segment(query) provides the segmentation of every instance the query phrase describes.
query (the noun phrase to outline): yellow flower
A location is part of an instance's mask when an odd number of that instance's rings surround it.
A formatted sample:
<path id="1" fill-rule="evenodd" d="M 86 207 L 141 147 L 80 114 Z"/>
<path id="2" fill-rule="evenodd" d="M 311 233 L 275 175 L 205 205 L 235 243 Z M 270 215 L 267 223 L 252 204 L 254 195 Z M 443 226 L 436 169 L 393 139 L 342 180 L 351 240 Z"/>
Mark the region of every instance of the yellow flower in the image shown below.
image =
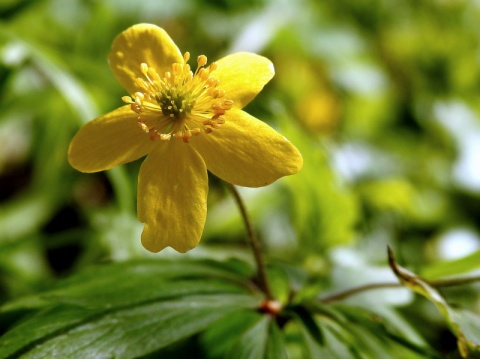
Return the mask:
<path id="1" fill-rule="evenodd" d="M 73 167 L 83 172 L 97 172 L 147 156 L 141 167 L 138 178 L 137 216 L 145 225 L 142 235 L 142 244 L 148 251 L 157 252 L 168 246 L 180 252 L 185 252 L 195 247 L 200 240 L 206 218 L 208 185 L 207 169 L 221 179 L 240 186 L 257 187 L 268 185 L 283 176 L 298 173 L 303 163 L 300 153 L 289 141 L 270 127 L 242 110 L 274 75 L 273 64 L 267 59 L 252 53 L 235 53 L 207 66 L 207 57 L 198 56 L 196 72 L 190 69 L 188 52 L 183 55 L 165 31 L 155 25 L 139 24 L 129 28 L 115 38 L 109 57 L 109 64 L 116 77 L 130 95 L 121 98 L 127 104 L 86 124 L 74 137 L 69 148 L 69 161 Z"/>

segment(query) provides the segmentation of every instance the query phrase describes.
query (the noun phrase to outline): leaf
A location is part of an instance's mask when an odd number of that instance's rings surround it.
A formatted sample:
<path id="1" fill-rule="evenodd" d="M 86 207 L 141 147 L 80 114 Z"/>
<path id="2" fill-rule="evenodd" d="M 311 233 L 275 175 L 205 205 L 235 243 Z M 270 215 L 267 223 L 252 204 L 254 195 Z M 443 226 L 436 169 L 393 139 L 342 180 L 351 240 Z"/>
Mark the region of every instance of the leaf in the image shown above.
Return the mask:
<path id="1" fill-rule="evenodd" d="M 447 261 L 441 261 L 437 263 L 430 265 L 423 270 L 422 273 L 423 276 L 430 279 L 434 279 L 443 277 L 452 276 L 474 271 L 480 268 L 480 251 L 477 251 L 469 255 L 458 259 Z"/>
<path id="2" fill-rule="evenodd" d="M 306 327 L 304 322 L 298 318 L 295 318 L 300 330 L 304 343 L 304 358 L 309 359 L 323 358 L 334 359 L 357 359 L 358 357 L 351 352 L 347 346 L 347 341 L 338 339 L 328 328 L 322 326 L 322 333 L 323 343 L 321 344 L 315 339 L 308 328 Z"/>
<path id="3" fill-rule="evenodd" d="M 319 345 L 323 345 L 324 341 L 322 333 L 318 325 L 313 317 L 313 313 L 309 311 L 303 306 L 299 306 L 292 308 L 295 313 L 295 315 L 302 323 L 304 327 L 309 333 L 312 339 L 316 341 Z"/>
<path id="4" fill-rule="evenodd" d="M 424 347 L 409 341 L 392 330 L 380 316 L 362 308 L 343 305 L 328 306 L 311 303 L 309 311 L 306 306 L 302 312 L 296 308 L 294 318 L 299 327 L 304 341 L 304 357 L 309 358 L 323 357 L 336 359 L 351 358 L 388 358 L 399 357 L 409 359 L 440 358 L 435 354 Z M 317 331 L 320 331 L 320 339 L 315 337 Z"/>
<path id="5" fill-rule="evenodd" d="M 80 358 L 135 358 L 150 354 L 204 330 L 220 320 L 237 312 L 248 313 L 259 306 L 261 297 L 254 295 L 246 284 L 247 280 L 219 263 L 204 261 L 171 261 L 143 260 L 100 266 L 61 282 L 54 289 L 2 306 L 3 315 L 8 316 L 12 311 L 37 310 L 34 314 L 29 316 L 5 333 L 0 339 L 0 358 Z"/>
<path id="6" fill-rule="evenodd" d="M 227 357 L 227 354 L 235 344 L 239 337 L 256 323 L 261 317 L 260 313 L 252 311 L 238 311 L 218 321 L 215 326 L 210 327 L 202 335 L 202 345 L 206 348 L 209 358 L 222 358 Z"/>
<path id="7" fill-rule="evenodd" d="M 1 338 L 0 347 L 1 358 L 17 357 L 26 358 L 51 358 L 56 357 L 67 358 L 136 358 L 153 352 L 201 331 L 219 319 L 246 305 L 251 306 L 251 299 L 245 296 L 209 295 L 208 296 L 190 297 L 161 302 L 156 302 L 104 312 L 90 311 L 76 307 L 64 307 L 44 312 L 25 321 Z"/>
<path id="8" fill-rule="evenodd" d="M 179 260 L 174 261 L 142 260 L 116 263 L 109 265 L 93 267 L 77 275 L 60 282 L 52 289 L 35 295 L 26 297 L 7 303 L 0 308 L 0 313 L 15 310 L 39 308 L 53 302 L 68 303 L 90 307 L 104 307 L 108 308 L 113 306 L 130 305 L 143 301 L 170 297 L 178 295 L 186 295 L 192 293 L 212 293 L 216 291 L 235 292 L 248 288 L 247 280 L 239 274 L 234 273 L 227 265 L 207 261 Z M 135 296 L 130 295 L 135 292 Z"/>
<path id="9" fill-rule="evenodd" d="M 286 349 L 285 341 L 283 333 L 274 321 L 270 321 L 269 333 L 265 355 L 265 359 L 287 359 L 288 355 Z"/>
<path id="10" fill-rule="evenodd" d="M 271 318 L 268 316 L 259 314 L 259 317 L 254 325 L 242 334 L 229 353 L 227 357 L 234 359 L 260 359 L 264 358 L 264 355 L 268 338 L 268 329 Z"/>
<path id="11" fill-rule="evenodd" d="M 471 350 L 475 351 L 479 351 L 480 347 L 480 336 L 477 334 L 480 333 L 480 319 L 472 314 L 467 316 L 465 311 L 461 311 L 455 310 L 449 306 L 443 297 L 431 286 L 415 274 L 400 266 L 396 262 L 392 250 L 388 248 L 389 263 L 393 271 L 402 284 L 434 303 L 447 323 L 451 330 L 457 338 L 457 346 L 462 357 L 467 358 Z"/>
<path id="12" fill-rule="evenodd" d="M 220 320 L 207 330 L 202 336 L 203 347 L 207 349 L 207 358 L 256 358 L 277 359 L 288 358 L 286 351 L 283 334 L 271 316 L 263 314 L 257 311 L 245 310 L 238 311 Z"/>
<path id="13" fill-rule="evenodd" d="M 352 334 L 355 339 L 355 348 L 371 356 L 380 358 L 396 356 L 403 358 L 418 359 L 430 358 L 435 359 L 440 358 L 437 354 L 427 348 L 425 344 L 418 344 L 408 340 L 405 332 L 400 333 L 392 327 L 392 323 L 379 316 L 374 312 L 350 306 L 336 306 L 334 310 L 342 316 L 343 325 L 348 327 L 348 331 Z M 337 319 L 341 316 L 337 314 Z"/>

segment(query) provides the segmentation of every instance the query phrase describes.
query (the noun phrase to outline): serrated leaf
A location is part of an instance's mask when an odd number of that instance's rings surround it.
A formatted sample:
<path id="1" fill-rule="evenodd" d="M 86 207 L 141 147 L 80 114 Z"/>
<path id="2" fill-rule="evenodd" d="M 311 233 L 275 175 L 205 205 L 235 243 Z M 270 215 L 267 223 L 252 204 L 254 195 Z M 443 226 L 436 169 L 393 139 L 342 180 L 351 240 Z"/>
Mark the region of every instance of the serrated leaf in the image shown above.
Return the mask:
<path id="1" fill-rule="evenodd" d="M 415 274 L 400 266 L 396 263 L 392 250 L 388 248 L 389 263 L 393 271 L 402 284 L 433 302 L 447 323 L 450 329 L 457 338 L 457 346 L 462 357 L 467 358 L 471 350 L 476 351 L 480 350 L 480 338 L 477 334 L 473 335 L 474 332 L 480 333 L 480 321 L 473 319 L 466 320 L 466 317 L 462 311 L 457 311 L 450 307 L 443 297 L 439 293 L 439 292 Z"/>

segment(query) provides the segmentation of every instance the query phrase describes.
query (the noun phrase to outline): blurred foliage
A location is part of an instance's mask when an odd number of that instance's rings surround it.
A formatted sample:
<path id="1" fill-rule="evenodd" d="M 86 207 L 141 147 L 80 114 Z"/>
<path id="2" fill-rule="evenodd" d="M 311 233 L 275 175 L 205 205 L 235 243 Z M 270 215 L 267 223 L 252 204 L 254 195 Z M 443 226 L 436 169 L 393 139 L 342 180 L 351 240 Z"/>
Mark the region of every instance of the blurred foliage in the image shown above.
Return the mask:
<path id="1" fill-rule="evenodd" d="M 100 353 L 109 345 L 121 358 L 182 356 L 270 358 L 458 358 L 456 323 L 465 330 L 471 351 L 479 344 L 480 284 L 471 283 L 427 294 L 425 299 L 399 288 L 381 288 L 329 303 L 328 298 L 341 291 L 369 283 L 396 282 L 387 260 L 387 245 L 393 248 L 399 262 L 427 280 L 478 273 L 480 269 L 480 74 L 478 21 L 480 14 L 478 0 L 247 0 L 146 0 L 139 2 L 124 0 L 10 0 L 0 2 L 0 302 L 0 357 L 50 357 L 52 350 L 74 348 L 66 357 L 74 358 L 88 343 L 93 343 L 83 357 Z M 250 280 L 253 270 L 240 215 L 223 183 L 210 177 L 209 212 L 201 246 L 183 256 L 168 250 L 153 256 L 141 247 L 139 237 L 142 227 L 135 214 L 137 162 L 101 174 L 81 174 L 69 167 L 66 156 L 70 139 L 82 124 L 119 106 L 124 92 L 111 73 L 106 58 L 113 38 L 130 25 L 147 21 L 164 27 L 182 50 L 214 60 L 234 51 L 252 51 L 272 59 L 277 74 L 246 110 L 279 130 L 301 150 L 305 163 L 301 173 L 260 189 L 240 189 L 264 246 L 273 290 L 286 309 L 277 317 L 257 311 L 261 298 Z M 447 320 L 434 310 L 437 303 L 461 305 L 462 310 L 445 309 Z M 419 281 L 406 286 L 419 292 Z M 90 336 L 105 335 L 103 343 Z M 108 330 L 119 322 L 117 332 Z"/>

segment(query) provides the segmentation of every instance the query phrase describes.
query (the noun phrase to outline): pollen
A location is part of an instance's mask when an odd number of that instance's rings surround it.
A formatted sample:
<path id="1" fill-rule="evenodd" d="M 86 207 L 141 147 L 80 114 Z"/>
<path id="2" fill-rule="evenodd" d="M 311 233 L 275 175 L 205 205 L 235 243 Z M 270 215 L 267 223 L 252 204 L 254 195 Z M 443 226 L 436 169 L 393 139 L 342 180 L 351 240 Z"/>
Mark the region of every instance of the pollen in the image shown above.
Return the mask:
<path id="1" fill-rule="evenodd" d="M 233 101 L 227 98 L 226 90 L 221 89 L 220 81 L 212 75 L 217 68 L 217 64 L 214 62 L 207 66 L 207 57 L 203 55 L 198 56 L 196 69 L 194 73 L 188 63 L 191 53 L 185 52 L 182 63 L 173 63 L 170 69 L 161 76 L 154 68 L 145 63 L 139 64 L 141 76 L 135 80 L 138 91 L 131 96 L 122 96 L 122 101 L 130 105 L 132 111 L 138 114 L 138 126 L 141 131 L 149 134 L 152 141 L 159 139 L 163 141 L 168 141 L 172 139 L 189 143 L 192 137 L 202 134 L 209 134 L 221 128 L 225 121 L 224 114 L 233 107 Z"/>

